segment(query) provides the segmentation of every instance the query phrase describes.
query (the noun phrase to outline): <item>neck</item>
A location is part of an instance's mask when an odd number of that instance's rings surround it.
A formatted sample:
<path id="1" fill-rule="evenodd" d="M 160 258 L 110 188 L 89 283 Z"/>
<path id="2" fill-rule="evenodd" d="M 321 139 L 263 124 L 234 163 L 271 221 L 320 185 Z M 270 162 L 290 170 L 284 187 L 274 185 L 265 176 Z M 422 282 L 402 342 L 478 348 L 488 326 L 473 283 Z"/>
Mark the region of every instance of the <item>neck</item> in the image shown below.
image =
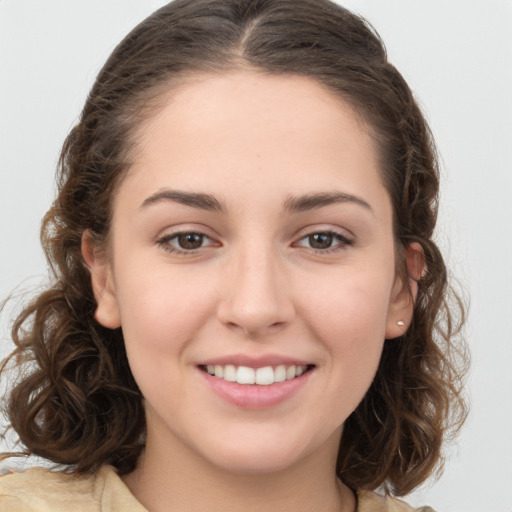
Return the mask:
<path id="1" fill-rule="evenodd" d="M 265 473 L 243 474 L 226 470 L 205 460 L 182 445 L 172 447 L 172 451 L 157 450 L 148 434 L 146 449 L 135 471 L 123 477 L 125 483 L 137 499 L 151 512 L 176 512 L 180 511 L 197 512 L 208 510 L 212 512 L 254 512 L 264 510 L 278 510 L 282 512 L 353 512 L 355 508 L 355 499 L 353 493 L 335 477 L 335 459 L 326 464 L 326 455 L 333 446 L 325 446 L 325 455 L 318 452 L 282 470 Z"/>

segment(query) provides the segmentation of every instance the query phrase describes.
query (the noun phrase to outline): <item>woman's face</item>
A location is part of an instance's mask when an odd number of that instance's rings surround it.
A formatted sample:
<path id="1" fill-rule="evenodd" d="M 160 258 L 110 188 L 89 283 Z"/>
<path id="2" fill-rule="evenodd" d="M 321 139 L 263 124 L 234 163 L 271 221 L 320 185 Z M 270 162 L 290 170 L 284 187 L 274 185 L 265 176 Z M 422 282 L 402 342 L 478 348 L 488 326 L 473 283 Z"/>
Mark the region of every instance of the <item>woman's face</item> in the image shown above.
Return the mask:
<path id="1" fill-rule="evenodd" d="M 313 80 L 294 76 L 272 76 L 248 72 L 199 77 L 170 92 L 163 108 L 140 129 L 134 163 L 119 188 L 115 199 L 108 260 L 89 256 L 98 306 L 96 319 L 108 327 L 122 326 L 131 370 L 145 398 L 148 426 L 147 454 L 159 457 L 187 454 L 232 471 L 253 473 L 279 470 L 313 457 L 335 458 L 343 423 L 362 399 L 375 374 L 385 338 L 399 335 L 397 320 L 406 320 L 411 308 L 395 272 L 391 201 L 379 175 L 378 159 L 369 134 L 350 108 Z"/>

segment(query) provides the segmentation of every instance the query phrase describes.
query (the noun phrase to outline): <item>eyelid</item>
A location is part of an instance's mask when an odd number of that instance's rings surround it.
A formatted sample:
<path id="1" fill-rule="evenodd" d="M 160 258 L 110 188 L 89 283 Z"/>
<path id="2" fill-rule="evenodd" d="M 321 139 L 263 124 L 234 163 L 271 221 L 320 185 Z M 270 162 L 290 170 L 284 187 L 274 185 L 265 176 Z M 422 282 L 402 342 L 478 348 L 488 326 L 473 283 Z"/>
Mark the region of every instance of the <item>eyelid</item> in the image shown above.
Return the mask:
<path id="1" fill-rule="evenodd" d="M 298 230 L 294 238 L 298 240 L 313 234 L 320 233 L 330 233 L 341 237 L 354 242 L 356 237 L 351 231 L 345 228 L 339 226 L 335 226 L 331 224 L 327 224 L 319 223 L 321 224 L 309 225 Z"/>
<path id="2" fill-rule="evenodd" d="M 195 233 L 203 235 L 213 240 L 215 240 L 219 238 L 216 232 L 208 226 L 201 223 L 187 222 L 180 222 L 182 223 L 171 224 L 166 226 L 161 229 L 154 235 L 153 240 L 155 242 L 162 239 L 180 235 L 180 234 Z"/>

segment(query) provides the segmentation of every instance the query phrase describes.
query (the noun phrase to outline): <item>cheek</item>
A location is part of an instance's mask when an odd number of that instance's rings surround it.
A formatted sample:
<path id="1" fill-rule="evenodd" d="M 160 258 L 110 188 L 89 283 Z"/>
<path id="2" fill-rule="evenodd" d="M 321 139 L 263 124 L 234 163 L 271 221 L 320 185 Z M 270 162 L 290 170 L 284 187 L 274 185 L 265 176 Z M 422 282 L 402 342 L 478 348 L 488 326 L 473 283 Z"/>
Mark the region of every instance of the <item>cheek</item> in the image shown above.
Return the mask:
<path id="1" fill-rule="evenodd" d="M 307 324 L 317 340 L 320 340 L 326 349 L 325 369 L 334 377 L 329 382 L 329 388 L 324 391 L 337 404 L 338 410 L 350 413 L 358 404 L 371 384 L 379 363 L 385 339 L 385 333 L 390 290 L 390 278 L 385 272 L 379 275 L 363 271 L 361 273 L 353 271 L 333 279 L 325 289 L 317 282 L 315 287 L 309 287 L 309 291 L 304 294 L 305 299 L 303 309 Z"/>
<path id="2" fill-rule="evenodd" d="M 156 352 L 174 352 L 194 336 L 211 315 L 214 291 L 203 286 L 198 290 L 198 283 L 187 278 L 186 273 L 182 272 L 171 273 L 167 268 L 164 272 L 146 270 L 133 275 L 129 280 L 124 280 L 121 288 L 117 288 L 123 333 L 128 350 L 146 349 L 151 348 L 153 352 L 143 354 L 143 357 L 149 357 Z"/>
<path id="3" fill-rule="evenodd" d="M 341 272 L 337 275 L 332 275 L 323 282 L 318 280 L 305 288 L 301 294 L 303 298 L 303 309 L 309 320 L 323 339 L 328 340 L 360 345 L 370 343 L 376 339 L 380 341 L 384 339 L 387 315 L 389 304 L 391 285 L 391 277 L 385 272 L 380 275 L 363 270 L 359 271 L 351 269 L 351 272 Z"/>
<path id="4" fill-rule="evenodd" d="M 198 293 L 197 289 L 190 280 L 171 275 L 167 269 L 166 275 L 156 269 L 135 274 L 123 281 L 122 287 L 117 289 L 123 334 L 130 368 L 141 391 L 149 404 L 165 404 L 174 412 L 179 413 L 190 390 L 186 380 L 188 363 L 190 358 L 187 347 L 208 320 L 211 306 L 211 291 L 203 288 L 202 293 Z"/>

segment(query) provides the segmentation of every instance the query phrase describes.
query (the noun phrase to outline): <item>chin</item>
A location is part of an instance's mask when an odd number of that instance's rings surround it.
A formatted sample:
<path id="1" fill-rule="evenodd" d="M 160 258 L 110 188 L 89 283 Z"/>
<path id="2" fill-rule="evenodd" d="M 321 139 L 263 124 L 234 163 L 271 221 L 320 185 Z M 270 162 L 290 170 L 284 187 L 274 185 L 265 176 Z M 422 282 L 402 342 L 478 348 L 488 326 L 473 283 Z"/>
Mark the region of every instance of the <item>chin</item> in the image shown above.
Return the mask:
<path id="1" fill-rule="evenodd" d="M 322 445 L 326 446 L 331 452 L 336 449 L 330 440 L 309 439 L 305 436 L 294 439 L 289 433 L 281 435 L 256 435 L 253 431 L 253 435 L 245 435 L 237 438 L 232 435 L 228 435 L 223 439 L 218 439 L 203 450 L 203 454 L 214 466 L 231 473 L 242 475 L 262 475 L 280 472 L 297 466 L 322 449 Z M 338 443 L 338 436 L 336 435 L 333 443 Z"/>
<path id="2" fill-rule="evenodd" d="M 300 455 L 295 453 L 291 454 L 287 453 L 276 453 L 276 451 L 262 450 L 248 451 L 246 447 L 242 453 L 233 451 L 229 453 L 225 453 L 211 462 L 220 469 L 230 473 L 241 475 L 263 475 L 281 472 L 296 465 L 301 459 Z"/>

